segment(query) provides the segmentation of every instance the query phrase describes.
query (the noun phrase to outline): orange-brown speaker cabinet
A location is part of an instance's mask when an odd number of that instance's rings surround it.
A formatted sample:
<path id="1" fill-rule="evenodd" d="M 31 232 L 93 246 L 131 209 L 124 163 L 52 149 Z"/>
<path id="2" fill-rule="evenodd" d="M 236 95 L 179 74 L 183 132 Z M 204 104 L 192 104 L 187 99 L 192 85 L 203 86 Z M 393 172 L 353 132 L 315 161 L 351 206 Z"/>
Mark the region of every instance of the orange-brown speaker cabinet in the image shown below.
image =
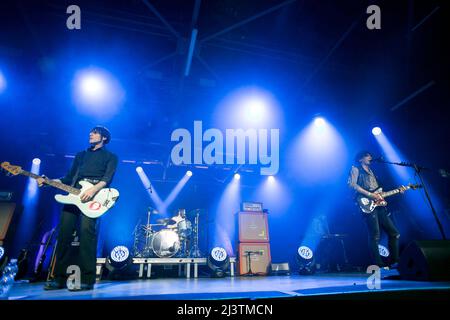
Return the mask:
<path id="1" fill-rule="evenodd" d="M 239 259 L 239 271 L 240 275 L 247 275 L 251 274 L 258 275 L 268 275 L 271 264 L 270 246 L 269 243 L 240 243 L 238 251 Z"/>
<path id="2" fill-rule="evenodd" d="M 5 238 L 15 210 L 17 204 L 13 203 L 6 202 L 4 203 L 0 203 L 0 244 L 2 244 Z"/>
<path id="3" fill-rule="evenodd" d="M 260 242 L 269 242 L 269 234 L 268 227 L 267 214 L 262 212 L 239 212 L 238 215 L 239 241 L 240 242 L 253 242 L 251 243 Z"/>

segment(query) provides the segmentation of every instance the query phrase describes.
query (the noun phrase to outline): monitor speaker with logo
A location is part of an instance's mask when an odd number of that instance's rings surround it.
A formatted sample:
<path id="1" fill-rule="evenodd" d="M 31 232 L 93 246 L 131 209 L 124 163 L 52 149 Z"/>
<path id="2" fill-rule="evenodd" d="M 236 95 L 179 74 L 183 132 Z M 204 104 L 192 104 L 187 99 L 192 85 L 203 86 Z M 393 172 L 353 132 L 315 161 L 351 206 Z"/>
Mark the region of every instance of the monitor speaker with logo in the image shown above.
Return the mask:
<path id="1" fill-rule="evenodd" d="M 269 243 L 240 243 L 238 251 L 239 260 L 239 271 L 240 275 L 266 275 L 270 272 L 271 262 L 270 247 Z"/>
<path id="2" fill-rule="evenodd" d="M 269 242 L 269 234 L 268 227 L 267 214 L 263 212 L 239 212 L 238 215 L 239 242 L 249 242 L 253 243 L 258 242 Z"/>
<path id="3" fill-rule="evenodd" d="M 400 258 L 398 270 L 402 278 L 407 280 L 430 281 L 439 281 L 450 280 L 450 240 L 429 240 L 427 241 L 416 241 L 409 244 L 403 251 Z"/>

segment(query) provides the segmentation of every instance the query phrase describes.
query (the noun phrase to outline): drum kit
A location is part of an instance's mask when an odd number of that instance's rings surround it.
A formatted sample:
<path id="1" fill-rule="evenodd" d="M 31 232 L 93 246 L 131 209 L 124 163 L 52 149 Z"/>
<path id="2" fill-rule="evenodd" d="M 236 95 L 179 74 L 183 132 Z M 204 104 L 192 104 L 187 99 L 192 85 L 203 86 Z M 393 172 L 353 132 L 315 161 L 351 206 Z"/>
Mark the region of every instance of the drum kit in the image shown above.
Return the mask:
<path id="1" fill-rule="evenodd" d="M 159 212 L 150 207 L 147 213 L 147 219 L 146 224 L 137 223 L 134 233 L 134 256 L 144 258 L 157 257 L 161 258 L 182 257 L 187 257 L 198 258 L 202 256 L 198 244 L 198 231 L 199 217 L 201 210 L 197 209 L 192 211 L 187 214 L 185 209 L 178 209 L 175 215 L 171 218 L 165 218 L 157 219 L 155 223 L 151 223 L 151 215 L 159 215 Z M 193 221 L 193 223 L 188 219 L 188 215 Z"/>

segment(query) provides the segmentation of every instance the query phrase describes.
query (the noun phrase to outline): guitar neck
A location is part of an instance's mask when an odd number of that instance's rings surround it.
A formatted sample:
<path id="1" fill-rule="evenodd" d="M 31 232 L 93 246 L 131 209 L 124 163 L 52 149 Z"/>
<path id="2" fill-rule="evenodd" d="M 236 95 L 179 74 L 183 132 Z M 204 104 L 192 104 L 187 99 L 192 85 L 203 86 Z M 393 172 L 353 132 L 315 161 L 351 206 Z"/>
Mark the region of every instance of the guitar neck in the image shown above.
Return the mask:
<path id="1" fill-rule="evenodd" d="M 380 195 L 384 198 L 400 193 L 400 188 L 399 188 L 386 192 L 384 192 Z M 406 188 L 406 190 L 411 188 L 408 186 L 404 188 Z"/>
<path id="2" fill-rule="evenodd" d="M 70 186 L 63 183 L 59 182 L 46 178 L 43 179 L 45 179 L 45 183 L 51 186 L 56 188 L 67 192 L 72 194 L 79 195 L 81 191 L 78 189 Z M 27 171 L 23 170 L 19 173 L 21 174 L 35 179 L 42 178 L 42 177 L 38 175 Z"/>

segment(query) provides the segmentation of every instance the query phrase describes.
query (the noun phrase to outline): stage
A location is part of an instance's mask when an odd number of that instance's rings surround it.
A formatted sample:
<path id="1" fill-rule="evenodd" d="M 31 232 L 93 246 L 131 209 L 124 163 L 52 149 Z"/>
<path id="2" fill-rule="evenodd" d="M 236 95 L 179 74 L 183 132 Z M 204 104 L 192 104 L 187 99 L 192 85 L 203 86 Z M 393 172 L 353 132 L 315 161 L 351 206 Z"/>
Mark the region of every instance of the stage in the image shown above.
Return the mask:
<path id="1" fill-rule="evenodd" d="M 236 277 L 214 278 L 203 277 L 197 278 L 159 278 L 142 280 L 120 281 L 101 281 L 96 284 L 93 291 L 71 292 L 65 289 L 52 291 L 43 291 L 44 283 L 15 283 L 10 292 L 9 300 L 229 300 L 248 300 L 271 299 L 281 300 L 290 299 L 368 299 L 377 298 L 384 299 L 407 298 L 434 299 L 450 299 L 450 282 L 425 282 L 398 280 L 395 271 L 389 271 L 389 273 L 382 275 L 381 288 L 370 290 L 367 285 L 368 274 L 362 273 L 336 273 L 318 274 L 307 276 L 298 275 L 257 277 Z"/>

